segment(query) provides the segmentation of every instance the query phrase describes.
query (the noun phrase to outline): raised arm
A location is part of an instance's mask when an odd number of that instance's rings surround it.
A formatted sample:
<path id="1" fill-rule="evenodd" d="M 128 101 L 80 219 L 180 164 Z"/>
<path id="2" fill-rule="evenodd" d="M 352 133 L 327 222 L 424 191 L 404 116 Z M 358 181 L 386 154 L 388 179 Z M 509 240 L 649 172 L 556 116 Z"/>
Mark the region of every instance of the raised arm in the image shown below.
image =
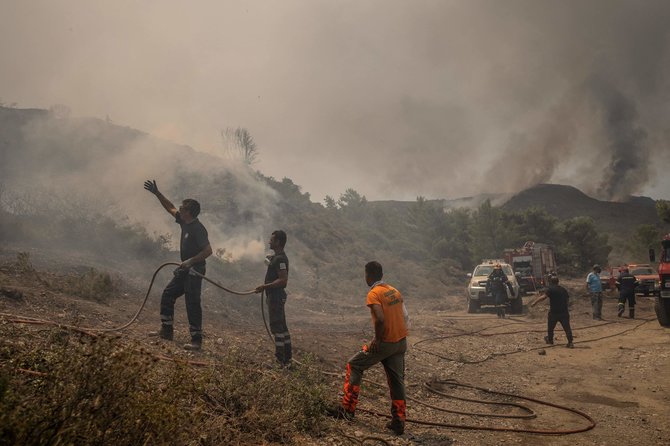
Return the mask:
<path id="1" fill-rule="evenodd" d="M 169 213 L 174 217 L 176 216 L 177 210 L 173 203 L 169 200 L 159 191 L 155 180 L 147 180 L 144 184 L 144 188 L 156 196 L 165 210 Z"/>

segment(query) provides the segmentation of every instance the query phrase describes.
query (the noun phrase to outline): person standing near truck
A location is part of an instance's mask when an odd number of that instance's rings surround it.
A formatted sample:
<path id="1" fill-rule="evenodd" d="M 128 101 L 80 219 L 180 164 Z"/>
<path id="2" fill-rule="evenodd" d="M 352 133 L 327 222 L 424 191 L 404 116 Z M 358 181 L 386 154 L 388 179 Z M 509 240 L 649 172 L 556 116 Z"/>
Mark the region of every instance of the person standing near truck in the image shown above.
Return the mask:
<path id="1" fill-rule="evenodd" d="M 602 284 L 600 279 L 601 267 L 596 263 L 593 267 L 593 271 L 587 275 L 586 282 L 586 288 L 591 294 L 592 314 L 593 320 L 602 320 L 602 306 L 603 302 L 602 297 Z"/>
<path id="2" fill-rule="evenodd" d="M 573 336 L 570 324 L 569 307 L 569 295 L 567 290 L 563 287 L 559 285 L 559 279 L 557 275 L 550 275 L 548 278 L 549 285 L 540 297 L 530 304 L 530 308 L 549 297 L 550 308 L 548 314 L 547 336 L 544 337 L 545 343 L 554 345 L 554 330 L 559 321 L 566 335 L 568 343 L 565 347 L 573 348 Z"/>
<path id="3" fill-rule="evenodd" d="M 500 319 L 505 317 L 505 308 L 508 297 L 507 290 L 509 287 L 511 290 L 511 285 L 508 278 L 504 272 L 500 263 L 496 263 L 493 270 L 489 275 L 487 281 L 487 291 L 493 295 L 497 311 L 497 315 Z"/>
<path id="4" fill-rule="evenodd" d="M 625 311 L 625 303 L 628 302 L 629 312 L 629 318 L 633 319 L 635 315 L 635 306 L 636 302 L 635 295 L 635 290 L 639 285 L 639 281 L 629 271 L 628 267 L 624 266 L 620 271 L 620 274 L 616 280 L 616 287 L 619 291 L 618 308 L 617 316 L 622 317 Z"/>

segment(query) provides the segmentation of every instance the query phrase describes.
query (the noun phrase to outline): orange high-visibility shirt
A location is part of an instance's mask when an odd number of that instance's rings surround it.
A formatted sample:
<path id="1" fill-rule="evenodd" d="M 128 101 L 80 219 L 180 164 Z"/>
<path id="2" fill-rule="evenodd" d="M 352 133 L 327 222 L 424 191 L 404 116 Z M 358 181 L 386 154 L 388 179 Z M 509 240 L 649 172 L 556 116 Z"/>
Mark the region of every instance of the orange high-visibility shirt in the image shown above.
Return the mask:
<path id="1" fill-rule="evenodd" d="M 382 340 L 384 342 L 398 342 L 407 336 L 408 332 L 404 319 L 403 308 L 403 301 L 400 291 L 387 284 L 381 283 L 376 285 L 368 292 L 366 305 L 369 306 L 376 304 L 381 306 L 384 314 L 384 330 Z M 373 322 L 373 327 L 376 322 L 374 312 L 372 312 Z"/>

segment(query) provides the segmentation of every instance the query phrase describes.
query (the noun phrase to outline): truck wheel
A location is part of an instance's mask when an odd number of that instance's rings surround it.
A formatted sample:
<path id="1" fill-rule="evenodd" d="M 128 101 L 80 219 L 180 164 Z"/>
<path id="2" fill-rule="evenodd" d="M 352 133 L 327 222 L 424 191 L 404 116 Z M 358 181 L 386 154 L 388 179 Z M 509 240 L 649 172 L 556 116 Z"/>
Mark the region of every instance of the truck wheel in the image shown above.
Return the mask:
<path id="1" fill-rule="evenodd" d="M 656 297 L 655 310 L 659 324 L 664 327 L 670 327 L 670 299 L 658 297 Z"/>
<path id="2" fill-rule="evenodd" d="M 468 299 L 468 313 L 475 313 L 479 312 L 481 305 L 479 301 L 478 300 Z"/>
<path id="3" fill-rule="evenodd" d="M 515 299 L 511 300 L 511 306 L 510 310 L 512 314 L 522 314 L 523 312 L 523 301 L 521 296 L 520 296 Z"/>

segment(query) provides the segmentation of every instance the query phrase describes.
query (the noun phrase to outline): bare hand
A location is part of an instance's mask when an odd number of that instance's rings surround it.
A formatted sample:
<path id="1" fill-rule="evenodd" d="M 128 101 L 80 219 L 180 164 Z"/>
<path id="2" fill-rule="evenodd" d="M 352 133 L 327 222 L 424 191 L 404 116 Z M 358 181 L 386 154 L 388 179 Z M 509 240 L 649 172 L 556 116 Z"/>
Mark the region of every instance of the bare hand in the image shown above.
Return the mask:
<path id="1" fill-rule="evenodd" d="M 144 184 L 144 188 L 153 194 L 156 195 L 159 193 L 157 185 L 155 180 L 146 180 Z"/>
<path id="2" fill-rule="evenodd" d="M 186 259 L 188 260 L 184 261 L 180 264 L 180 268 L 186 269 L 190 269 L 193 265 L 193 263 L 192 259 Z"/>
<path id="3" fill-rule="evenodd" d="M 265 287 L 265 285 L 261 285 L 257 287 L 256 286 L 255 291 L 256 293 L 260 293 L 264 291 Z"/>
<path id="4" fill-rule="evenodd" d="M 370 343 L 368 347 L 368 351 L 371 353 L 375 353 L 379 351 L 379 346 L 375 337 Z"/>

